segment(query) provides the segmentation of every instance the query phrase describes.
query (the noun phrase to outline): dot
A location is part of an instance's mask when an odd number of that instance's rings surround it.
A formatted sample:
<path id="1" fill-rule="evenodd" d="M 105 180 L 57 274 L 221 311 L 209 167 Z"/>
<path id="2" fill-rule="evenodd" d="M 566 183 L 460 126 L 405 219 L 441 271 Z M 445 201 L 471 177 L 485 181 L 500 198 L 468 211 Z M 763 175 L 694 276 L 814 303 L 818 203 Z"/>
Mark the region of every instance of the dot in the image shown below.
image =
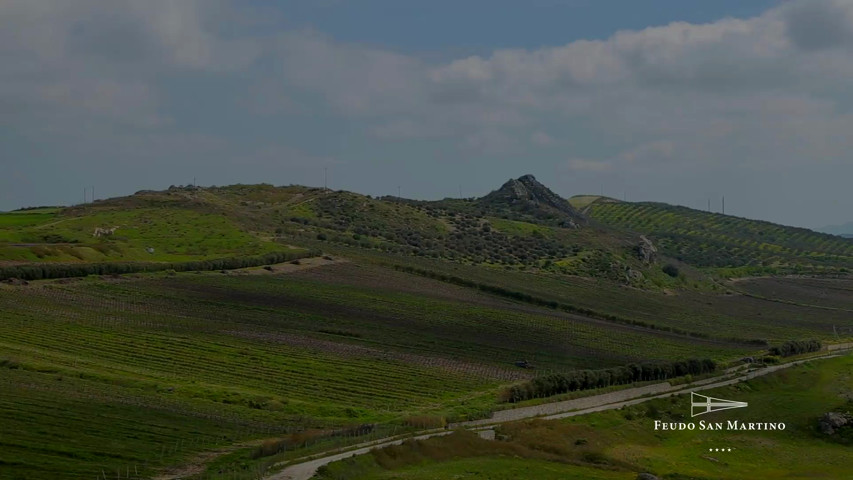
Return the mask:
<path id="1" fill-rule="evenodd" d="M 713 449 L 713 448 L 709 448 L 709 452 L 714 450 Z"/>
<path id="2" fill-rule="evenodd" d="M 728 451 L 730 452 L 733 450 L 730 448 L 728 448 Z"/>

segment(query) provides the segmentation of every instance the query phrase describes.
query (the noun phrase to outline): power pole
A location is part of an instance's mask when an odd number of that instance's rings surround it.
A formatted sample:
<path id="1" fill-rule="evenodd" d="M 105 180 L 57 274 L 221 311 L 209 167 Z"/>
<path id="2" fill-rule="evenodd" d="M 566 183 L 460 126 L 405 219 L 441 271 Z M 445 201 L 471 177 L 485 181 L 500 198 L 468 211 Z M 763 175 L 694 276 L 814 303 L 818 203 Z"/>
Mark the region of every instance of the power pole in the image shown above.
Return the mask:
<path id="1" fill-rule="evenodd" d="M 725 198 L 723 195 L 722 200 L 722 214 L 725 215 Z"/>
<path id="2" fill-rule="evenodd" d="M 711 210 L 711 200 L 712 199 L 708 198 L 707 205 L 707 210 L 710 214 Z"/>
<path id="3" fill-rule="evenodd" d="M 327 183 L 327 179 L 328 169 L 327 167 L 324 167 L 324 191 L 328 191 Z"/>
<path id="4" fill-rule="evenodd" d="M 398 184 L 398 199 L 401 199 L 401 188 Z"/>

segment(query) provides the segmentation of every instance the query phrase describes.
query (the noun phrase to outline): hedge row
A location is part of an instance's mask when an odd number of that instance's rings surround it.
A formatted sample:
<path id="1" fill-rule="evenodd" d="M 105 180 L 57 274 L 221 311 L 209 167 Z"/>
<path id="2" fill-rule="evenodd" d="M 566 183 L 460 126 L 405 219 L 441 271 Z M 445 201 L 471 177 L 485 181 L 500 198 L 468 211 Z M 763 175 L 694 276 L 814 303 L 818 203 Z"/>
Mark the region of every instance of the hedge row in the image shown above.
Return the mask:
<path id="1" fill-rule="evenodd" d="M 502 287 L 474 282 L 470 280 L 409 266 L 393 264 L 392 267 L 396 270 L 466 287 L 478 289 L 487 293 L 535 305 L 589 317 L 662 331 L 669 332 L 690 337 L 708 339 L 712 337 L 704 333 L 689 331 L 669 326 L 664 326 L 637 320 L 629 319 L 609 314 L 600 313 L 590 309 L 543 299 L 521 292 L 510 290 Z M 725 338 L 720 340 L 751 345 L 767 346 L 767 341 L 762 339 L 749 339 Z"/>
<path id="2" fill-rule="evenodd" d="M 237 269 L 284 262 L 292 260 L 320 255 L 321 251 L 312 249 L 304 251 L 273 252 L 255 256 L 234 257 L 184 262 L 123 262 L 103 263 L 51 264 L 47 263 L 23 265 L 0 268 L 0 280 L 15 278 L 23 280 L 33 280 L 100 275 L 122 274 L 170 270 L 179 271 L 204 271 Z"/>
<path id="3" fill-rule="evenodd" d="M 530 399 L 544 397 L 581 390 L 599 388 L 642 381 L 661 380 L 687 375 L 711 373 L 716 370 L 716 363 L 710 359 L 690 359 L 666 363 L 651 363 L 635 364 L 598 370 L 585 370 L 545 375 L 506 389 L 501 395 L 503 401 L 513 403 Z"/>
<path id="4" fill-rule="evenodd" d="M 786 342 L 779 346 L 772 347 L 768 350 L 770 354 L 785 357 L 806 353 L 821 351 L 822 346 L 821 342 L 817 340 L 804 340 L 802 341 L 794 340 Z"/>

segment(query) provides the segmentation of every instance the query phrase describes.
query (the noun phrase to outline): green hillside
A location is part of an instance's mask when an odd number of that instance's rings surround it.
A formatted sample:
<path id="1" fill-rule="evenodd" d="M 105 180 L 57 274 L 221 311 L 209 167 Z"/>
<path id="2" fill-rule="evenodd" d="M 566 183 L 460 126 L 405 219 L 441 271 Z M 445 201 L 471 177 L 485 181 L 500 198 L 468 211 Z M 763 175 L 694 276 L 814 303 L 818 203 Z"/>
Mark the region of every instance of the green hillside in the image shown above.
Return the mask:
<path id="1" fill-rule="evenodd" d="M 766 222 L 701 211 L 679 206 L 645 202 L 637 203 L 606 201 L 594 201 L 583 210 L 590 218 L 604 225 L 650 235 L 664 254 L 694 266 L 721 269 L 731 274 L 744 273 L 792 273 L 802 271 L 833 272 L 850 270 L 853 266 L 853 241 L 833 235 L 819 233 L 803 228 L 790 227 Z"/>
<path id="2" fill-rule="evenodd" d="M 409 442 L 333 463 L 323 468 L 317 477 L 321 480 L 369 480 L 392 479 L 435 480 L 450 478 L 624 479 L 635 480 L 640 472 L 649 472 L 662 479 L 717 479 L 722 480 L 810 478 L 849 479 L 853 428 L 847 427 L 831 435 L 821 432 L 817 424 L 824 413 L 849 411 L 851 407 L 850 373 L 853 368 L 853 358 L 847 357 L 812 362 L 742 383 L 701 393 L 720 398 L 736 398 L 749 404 L 749 409 L 718 412 L 694 419 L 690 418 L 689 398 L 685 395 L 655 400 L 637 405 L 560 420 L 529 420 L 502 425 L 496 429 L 496 440 L 483 440 L 473 433 L 462 431 L 449 436 Z M 702 419 L 709 422 L 784 422 L 785 431 L 713 431 L 709 430 L 655 431 L 653 421 L 688 422 Z"/>
<path id="3" fill-rule="evenodd" d="M 88 478 L 95 476 L 150 476 L 216 450 L 204 478 L 254 479 L 276 461 L 456 420 L 488 416 L 493 409 L 505 407 L 501 391 L 541 375 L 639 365 L 658 366 L 708 358 L 723 368 L 748 355 L 764 359 L 770 347 L 791 340 L 848 341 L 853 332 L 848 297 L 852 280 L 754 279 L 734 283 L 710 279 L 706 266 L 671 257 L 662 236 L 648 234 L 663 252 L 641 240 L 642 231 L 604 224 L 525 175 L 482 198 L 417 201 L 298 186 L 238 185 L 223 187 L 175 187 L 66 208 L 19 211 L 0 215 L 0 342 L 0 424 L 25 433 L 0 440 L 0 478 Z M 583 387 L 613 389 L 652 377 L 616 377 Z M 538 468 L 549 459 L 533 456 L 525 467 Z M 548 391 L 541 395 L 578 395 L 584 392 Z M 95 236 L 97 230 L 116 228 L 110 234 Z"/>
<path id="4" fill-rule="evenodd" d="M 350 192 L 296 186 L 236 185 L 225 187 L 174 187 L 162 192 L 149 191 L 65 209 L 39 209 L 0 214 L 0 265 L 33 262 L 170 262 L 264 254 L 291 245 L 338 245 L 407 256 L 429 258 L 498 269 L 601 278 L 645 288 L 708 286 L 705 268 L 733 277 L 762 273 L 842 272 L 853 267 L 853 240 L 807 230 L 656 203 L 629 203 L 599 196 L 581 196 L 565 201 L 530 176 L 523 176 L 480 198 L 415 201 L 391 197 L 375 198 Z M 659 254 L 652 261 L 637 254 L 641 233 L 652 239 Z M 111 233 L 97 235 L 98 229 L 110 229 Z"/>

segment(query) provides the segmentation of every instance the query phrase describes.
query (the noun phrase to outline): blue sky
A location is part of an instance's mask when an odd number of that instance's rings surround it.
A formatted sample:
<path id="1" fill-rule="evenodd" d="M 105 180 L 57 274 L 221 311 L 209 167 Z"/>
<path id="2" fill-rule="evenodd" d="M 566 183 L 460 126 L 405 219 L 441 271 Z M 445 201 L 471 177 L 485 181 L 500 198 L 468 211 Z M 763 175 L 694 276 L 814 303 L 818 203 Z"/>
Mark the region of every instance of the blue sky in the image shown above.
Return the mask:
<path id="1" fill-rule="evenodd" d="M 277 1 L 184 0 L 40 2 L 9 0 L 0 4 L 0 210 L 43 204 L 69 204 L 81 200 L 84 186 L 95 185 L 99 197 L 125 195 L 141 189 L 160 189 L 197 180 L 202 186 L 238 183 L 321 184 L 328 168 L 331 187 L 375 195 L 394 194 L 426 199 L 484 195 L 511 177 L 532 173 L 562 196 L 603 192 L 614 197 L 667 202 L 704 208 L 710 198 L 716 210 L 725 195 L 728 213 L 812 228 L 851 221 L 853 100 L 847 80 L 853 73 L 853 4 L 842 0 L 742 1 L 605 1 L 569 0 L 420 2 L 323 0 Z"/>

